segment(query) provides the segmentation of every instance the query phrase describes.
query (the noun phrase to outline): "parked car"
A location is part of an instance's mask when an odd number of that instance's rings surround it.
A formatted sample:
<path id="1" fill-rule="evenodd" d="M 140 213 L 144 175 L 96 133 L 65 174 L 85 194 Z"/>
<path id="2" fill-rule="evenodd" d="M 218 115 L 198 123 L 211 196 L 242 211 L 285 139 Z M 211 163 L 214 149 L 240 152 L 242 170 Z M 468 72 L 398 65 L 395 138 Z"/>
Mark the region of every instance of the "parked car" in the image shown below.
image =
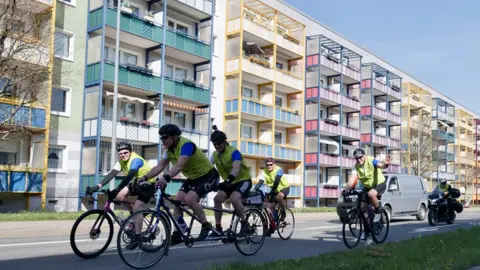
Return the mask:
<path id="1" fill-rule="evenodd" d="M 422 178 L 418 176 L 403 174 L 384 173 L 388 189 L 383 193 L 381 201 L 383 206 L 387 212 L 390 219 L 397 217 L 411 216 L 415 216 L 417 220 L 422 221 L 426 218 L 428 209 L 428 203 L 426 187 Z M 346 221 L 347 212 L 355 205 L 351 200 L 344 201 L 340 195 L 337 206 L 337 214 L 342 222 Z M 356 189 L 361 189 L 357 184 Z"/>

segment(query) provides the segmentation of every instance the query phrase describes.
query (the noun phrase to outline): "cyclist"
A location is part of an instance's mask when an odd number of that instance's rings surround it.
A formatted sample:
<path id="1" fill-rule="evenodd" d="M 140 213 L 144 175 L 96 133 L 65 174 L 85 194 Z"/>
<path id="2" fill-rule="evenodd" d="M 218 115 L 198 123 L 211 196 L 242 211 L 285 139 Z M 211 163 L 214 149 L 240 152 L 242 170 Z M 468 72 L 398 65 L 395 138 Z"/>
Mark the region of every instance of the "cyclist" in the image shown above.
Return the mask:
<path id="1" fill-rule="evenodd" d="M 374 207 L 375 211 L 374 222 L 378 222 L 381 216 L 379 210 L 379 202 L 377 196 L 383 194 L 386 189 L 385 177 L 384 176 L 382 170 L 388 168 L 390 161 L 390 156 L 387 154 L 385 161 L 381 162 L 371 156 L 366 156 L 364 150 L 358 147 L 353 154 L 356 160 L 356 162 L 350 178 L 347 185 L 346 189 L 350 190 L 354 188 L 359 180 L 363 186 L 363 191 L 368 192 L 368 196 Z M 368 230 L 362 239 L 366 240 L 368 236 Z"/>
<path id="2" fill-rule="evenodd" d="M 215 165 L 220 175 L 224 181 L 219 184 L 217 193 L 214 199 L 215 208 L 222 209 L 222 205 L 228 197 L 241 221 L 241 230 L 240 234 L 246 234 L 249 232 L 249 228 L 241 198 L 247 197 L 252 186 L 252 182 L 249 169 L 246 165 L 239 150 L 235 147 L 228 144 L 226 134 L 220 130 L 214 125 L 210 139 L 216 150 L 210 157 L 210 162 Z M 218 211 L 215 211 L 216 230 L 223 232 L 221 224 L 222 212 Z M 212 232 L 211 237 L 219 236 L 216 232 Z"/>
<path id="3" fill-rule="evenodd" d="M 190 140 L 182 136 L 179 127 L 173 124 L 166 124 L 159 128 L 159 133 L 162 143 L 166 150 L 158 164 L 139 180 L 149 179 L 156 176 L 161 173 L 170 162 L 174 165 L 168 172 L 164 174 L 162 179 L 157 182 L 157 186 L 165 187 L 178 173 L 182 172 L 187 178 L 176 195 L 176 200 L 183 201 L 192 209 L 199 219 L 202 225 L 201 231 L 197 239 L 198 241 L 202 241 L 207 237 L 212 225 L 207 220 L 203 208 L 199 203 L 199 199 L 207 194 L 215 188 L 218 180 L 218 173 L 203 152 Z M 182 242 L 180 234 L 174 225 L 174 231 L 172 234 L 171 245 L 175 245 Z M 179 208 L 175 206 L 174 213 L 176 219 L 183 215 L 183 211 Z"/>
<path id="4" fill-rule="evenodd" d="M 265 162 L 266 168 L 263 169 L 262 175 L 259 180 L 262 181 L 272 190 L 266 196 L 268 200 L 265 204 L 270 213 L 273 211 L 273 204 L 269 203 L 270 202 L 277 202 L 281 210 L 279 218 L 280 221 L 284 221 L 286 216 L 286 197 L 290 191 L 290 186 L 287 179 L 283 172 L 282 168 L 277 165 L 275 159 L 271 157 L 266 157 Z M 273 229 L 270 229 L 266 234 L 267 236 L 271 235 Z"/>
<path id="5" fill-rule="evenodd" d="M 116 198 L 116 200 L 121 201 L 125 209 L 127 209 L 131 214 L 135 211 L 144 210 L 148 209 L 148 203 L 155 194 L 155 190 L 154 186 L 155 182 L 155 178 L 146 178 L 149 179 L 141 183 L 137 182 L 138 178 L 144 176 L 152 167 L 139 155 L 132 151 L 132 146 L 130 142 L 126 141 L 117 142 L 116 148 L 120 156 L 120 160 L 116 163 L 114 167 L 97 186 L 87 188 L 87 194 L 91 194 L 96 191 L 97 191 L 112 180 L 121 170 L 126 176 L 115 190 L 110 191 L 109 197 Z M 135 221 L 136 238 L 125 248 L 132 249 L 138 245 L 138 240 L 140 237 L 142 225 L 142 219 L 138 217 Z M 138 196 L 132 209 L 132 207 L 128 199 L 129 195 Z M 129 226 L 130 230 L 134 226 L 130 222 Z"/>
<path id="6" fill-rule="evenodd" d="M 442 178 L 437 186 L 437 188 L 439 191 L 444 193 L 443 198 L 447 200 L 447 206 L 449 211 L 452 211 L 453 209 L 453 204 L 454 200 L 451 194 L 451 193 L 453 189 L 451 185 L 449 184 L 445 178 Z"/>

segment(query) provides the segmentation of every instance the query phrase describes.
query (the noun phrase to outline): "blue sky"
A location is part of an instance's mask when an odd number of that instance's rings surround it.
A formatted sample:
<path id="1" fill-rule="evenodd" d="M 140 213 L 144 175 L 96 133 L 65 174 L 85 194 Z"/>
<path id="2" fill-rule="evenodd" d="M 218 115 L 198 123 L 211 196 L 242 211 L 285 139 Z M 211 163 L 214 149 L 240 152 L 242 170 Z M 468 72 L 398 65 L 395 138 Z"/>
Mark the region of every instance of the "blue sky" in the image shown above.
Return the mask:
<path id="1" fill-rule="evenodd" d="M 480 90 L 480 0 L 461 0 L 456 5 L 454 1 L 436 0 L 405 0 L 401 1 L 373 0 L 285 0 L 289 4 L 294 6 L 355 43 L 365 48 L 374 54 L 473 111 L 479 113 Z"/>

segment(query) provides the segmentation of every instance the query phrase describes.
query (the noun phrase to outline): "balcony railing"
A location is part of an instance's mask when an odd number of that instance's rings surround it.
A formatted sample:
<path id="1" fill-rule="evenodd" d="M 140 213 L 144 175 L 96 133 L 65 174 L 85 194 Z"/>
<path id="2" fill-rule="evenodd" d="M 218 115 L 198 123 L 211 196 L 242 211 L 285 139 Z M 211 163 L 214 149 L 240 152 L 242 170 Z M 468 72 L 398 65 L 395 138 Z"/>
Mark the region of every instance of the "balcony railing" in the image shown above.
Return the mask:
<path id="1" fill-rule="evenodd" d="M 361 114 L 365 116 L 371 116 L 373 111 L 373 116 L 396 123 L 400 125 L 401 125 L 401 118 L 400 116 L 379 108 L 377 107 L 367 106 L 365 106 L 361 108 Z"/>
<path id="2" fill-rule="evenodd" d="M 177 1 L 203 12 L 209 15 L 212 15 L 212 7 L 213 9 L 212 1 L 210 0 L 170 0 L 173 1 Z"/>
<path id="3" fill-rule="evenodd" d="M 196 102 L 206 104 L 210 104 L 210 100 L 211 94 L 209 89 L 198 86 L 192 82 L 187 82 L 167 77 L 165 77 L 164 88 L 165 86 L 164 93 L 167 95 L 187 100 L 191 102 Z"/>
<path id="4" fill-rule="evenodd" d="M 265 118 L 272 119 L 273 117 L 273 107 L 269 105 L 261 103 L 258 101 L 253 100 L 244 98 L 242 98 L 242 112 L 258 116 Z M 229 113 L 234 112 L 238 112 L 238 99 L 235 99 L 231 100 L 227 100 L 226 103 L 226 112 Z"/>
<path id="5" fill-rule="evenodd" d="M 276 108 L 275 111 L 275 116 L 277 121 L 280 121 L 295 125 L 302 125 L 302 118 L 300 114 L 282 109 L 280 108 Z"/>
<path id="6" fill-rule="evenodd" d="M 366 80 L 362 80 L 361 85 L 362 89 L 368 89 L 373 88 L 398 99 L 401 99 L 401 92 L 393 90 L 391 87 L 389 87 L 384 83 L 380 81 L 373 79 L 364 79 Z"/>
<path id="7" fill-rule="evenodd" d="M 240 145 L 240 150 L 243 154 L 255 156 L 267 157 L 271 157 L 273 154 L 273 149 L 272 145 L 269 145 L 252 141 L 248 140 L 242 139 Z"/>
<path id="8" fill-rule="evenodd" d="M 352 138 L 356 138 L 360 139 L 361 134 L 359 129 L 357 128 L 348 127 L 346 126 L 342 126 L 342 135 L 348 137 Z"/>
<path id="9" fill-rule="evenodd" d="M 448 121 L 451 123 L 455 123 L 455 116 L 453 116 L 443 111 L 436 109 L 435 108 L 432 112 L 432 117 L 437 118 L 441 120 Z"/>
<path id="10" fill-rule="evenodd" d="M 248 58 L 244 57 L 246 58 L 241 58 L 242 64 L 242 71 L 252 74 L 261 78 L 267 81 L 274 81 L 274 70 L 270 67 L 270 63 L 266 62 L 259 62 L 254 58 Z M 240 59 L 238 58 L 228 59 L 227 62 L 226 73 L 239 72 L 240 66 Z"/>
<path id="11" fill-rule="evenodd" d="M 360 74 L 359 70 L 340 64 L 340 60 L 332 56 L 326 56 L 322 54 L 319 62 L 319 54 L 313 54 L 315 55 L 311 55 L 307 56 L 307 67 L 311 67 L 318 66 L 320 61 L 321 65 L 330 69 L 340 74 L 342 73 L 347 76 L 355 80 L 359 81 L 360 79 Z"/>
<path id="12" fill-rule="evenodd" d="M 341 133 L 341 126 L 328 123 L 323 120 L 317 121 L 319 120 L 307 120 L 306 122 L 305 131 L 308 132 L 314 132 L 320 130 L 320 132 L 326 132 L 340 135 Z M 320 127 L 317 126 L 320 121 Z"/>
<path id="13" fill-rule="evenodd" d="M 451 143 L 455 142 L 455 137 L 454 133 L 450 132 L 448 132 L 436 129 L 438 130 L 432 130 L 432 136 L 437 139 L 441 140 L 445 140 L 449 143 Z"/>
<path id="14" fill-rule="evenodd" d="M 302 78 L 294 75 L 287 71 L 279 69 L 277 69 L 276 78 L 276 82 L 280 84 L 284 85 L 293 89 L 299 90 L 303 90 L 304 88 L 304 84 Z"/>
<path id="15" fill-rule="evenodd" d="M 16 102 L 12 101 L 11 103 L 5 100 L 0 100 L 0 122 L 4 125 L 11 125 L 20 126 L 28 128 L 39 129 L 46 129 L 46 110 L 39 108 L 35 108 L 24 106 L 19 107 L 19 105 L 11 104 Z"/>
<path id="16" fill-rule="evenodd" d="M 320 163 L 318 164 L 329 166 L 341 166 L 340 159 L 337 155 L 332 155 L 320 153 L 320 156 L 316 153 L 305 153 L 305 164 L 311 164 L 309 165 Z"/>
<path id="17" fill-rule="evenodd" d="M 35 169 L 17 166 L 0 165 L 0 192 L 17 192 L 38 193 L 42 193 L 43 174 L 43 170 L 39 169 Z"/>
<path id="18" fill-rule="evenodd" d="M 301 161 L 302 159 L 302 154 L 301 150 L 295 148 L 284 146 L 276 146 L 274 147 L 275 153 L 275 157 L 280 159 L 289 160 Z"/>
<path id="19" fill-rule="evenodd" d="M 303 45 L 301 41 L 294 37 L 285 33 L 286 34 L 280 34 L 277 30 L 276 36 L 276 40 L 277 46 L 279 46 L 289 51 L 291 51 L 297 54 L 298 55 L 303 55 L 305 50 Z"/>

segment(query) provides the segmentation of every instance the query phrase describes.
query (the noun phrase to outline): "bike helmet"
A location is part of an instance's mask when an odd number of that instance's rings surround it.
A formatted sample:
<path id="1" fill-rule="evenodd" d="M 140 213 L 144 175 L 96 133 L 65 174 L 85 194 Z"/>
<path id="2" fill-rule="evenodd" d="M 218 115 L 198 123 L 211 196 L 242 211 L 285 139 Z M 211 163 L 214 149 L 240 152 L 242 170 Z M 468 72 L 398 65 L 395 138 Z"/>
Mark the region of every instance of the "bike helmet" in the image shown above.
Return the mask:
<path id="1" fill-rule="evenodd" d="M 227 137 L 225 133 L 219 130 L 218 129 L 216 125 L 213 125 L 212 127 L 213 131 L 210 137 L 210 141 L 213 143 L 222 143 L 226 141 L 227 139 Z"/>
<path id="2" fill-rule="evenodd" d="M 440 184 L 443 188 L 447 183 L 447 180 L 445 178 L 441 178 L 443 179 L 440 179 Z"/>
<path id="3" fill-rule="evenodd" d="M 357 148 L 353 153 L 353 156 L 356 158 L 360 158 L 364 156 L 365 155 L 365 151 L 361 148 Z"/>
<path id="4" fill-rule="evenodd" d="M 271 157 L 267 157 L 265 160 L 265 164 L 269 162 L 275 163 L 275 159 Z"/>
<path id="5" fill-rule="evenodd" d="M 132 146 L 130 142 L 126 141 L 122 141 L 116 144 L 117 153 L 118 152 L 125 149 L 131 152 L 132 152 Z"/>
<path id="6" fill-rule="evenodd" d="M 179 136 L 181 135 L 181 131 L 179 127 L 173 124 L 166 124 L 161 127 L 160 128 L 158 132 L 160 136 L 164 135 L 171 136 Z"/>

